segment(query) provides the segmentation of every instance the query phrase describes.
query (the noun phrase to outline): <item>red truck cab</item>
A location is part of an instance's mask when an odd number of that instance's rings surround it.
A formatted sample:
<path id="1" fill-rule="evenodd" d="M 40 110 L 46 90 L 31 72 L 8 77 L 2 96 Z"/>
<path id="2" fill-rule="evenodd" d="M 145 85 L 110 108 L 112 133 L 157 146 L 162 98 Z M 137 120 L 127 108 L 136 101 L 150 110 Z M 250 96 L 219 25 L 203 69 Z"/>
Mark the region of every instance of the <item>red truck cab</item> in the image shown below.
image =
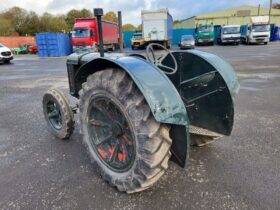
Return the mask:
<path id="1" fill-rule="evenodd" d="M 72 43 L 74 52 L 80 49 L 88 49 L 97 50 L 99 45 L 99 39 L 97 22 L 96 18 L 77 18 L 76 20 L 75 18 L 75 23 L 72 32 Z M 103 40 L 105 49 L 109 49 L 114 50 L 118 44 L 118 27 L 117 23 L 102 20 Z"/>

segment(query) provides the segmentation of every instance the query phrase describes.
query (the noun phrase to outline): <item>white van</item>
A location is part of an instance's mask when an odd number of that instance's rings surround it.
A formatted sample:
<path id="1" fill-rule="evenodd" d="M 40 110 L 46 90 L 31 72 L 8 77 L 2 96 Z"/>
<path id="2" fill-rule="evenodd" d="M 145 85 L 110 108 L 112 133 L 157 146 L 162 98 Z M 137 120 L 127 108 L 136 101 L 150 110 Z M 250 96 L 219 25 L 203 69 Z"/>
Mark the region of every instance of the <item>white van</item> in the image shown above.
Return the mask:
<path id="1" fill-rule="evenodd" d="M 10 62 L 13 58 L 13 54 L 10 49 L 6 47 L 2 44 L 0 42 L 0 62 L 9 63 L 10 63 Z"/>

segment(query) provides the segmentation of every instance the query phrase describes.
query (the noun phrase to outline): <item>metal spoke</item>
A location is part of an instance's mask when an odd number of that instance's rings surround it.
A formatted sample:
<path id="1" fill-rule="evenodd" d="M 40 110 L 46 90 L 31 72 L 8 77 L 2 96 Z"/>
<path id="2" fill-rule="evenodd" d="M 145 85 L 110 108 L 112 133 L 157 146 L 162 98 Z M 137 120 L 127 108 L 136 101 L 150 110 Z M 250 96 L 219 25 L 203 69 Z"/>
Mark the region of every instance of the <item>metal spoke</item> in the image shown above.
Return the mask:
<path id="1" fill-rule="evenodd" d="M 133 161 L 135 150 L 134 140 L 131 135 L 131 129 L 124 114 L 123 114 L 121 110 L 114 102 L 109 99 L 104 97 L 101 97 L 96 99 L 91 105 L 89 112 L 88 121 L 88 127 L 90 134 L 92 138 L 92 144 L 96 150 L 97 153 L 109 167 L 117 171 L 121 171 L 126 170 L 127 167 L 130 167 Z"/>
<path id="2" fill-rule="evenodd" d="M 166 69 L 171 70 L 170 74 L 171 73 L 176 69 L 160 64 L 158 64 L 158 67 L 161 67 Z"/>
<path id="3" fill-rule="evenodd" d="M 58 117 L 59 116 L 59 112 L 56 110 L 51 111 L 53 112 L 48 113 L 48 117 L 51 118 Z"/>
<path id="4" fill-rule="evenodd" d="M 119 148 L 119 144 L 117 141 L 116 147 L 115 145 L 114 151 L 112 155 L 109 160 L 110 163 L 112 163 L 116 162 L 116 160 Z"/>
<path id="5" fill-rule="evenodd" d="M 168 54 L 166 53 L 164 54 L 157 59 L 158 62 L 162 63 L 162 62 L 166 57 Z"/>
<path id="6" fill-rule="evenodd" d="M 120 136 L 123 141 L 129 145 L 132 145 L 132 142 L 130 138 L 128 138 L 128 136 L 124 134 L 123 134 Z"/>
<path id="7" fill-rule="evenodd" d="M 112 127 L 110 123 L 109 125 L 108 123 L 93 119 L 89 120 L 89 123 L 94 126 L 99 127 L 107 127 L 111 128 Z"/>
<path id="8" fill-rule="evenodd" d="M 110 115 L 107 114 L 107 110 L 102 109 L 105 107 L 100 108 L 102 107 L 99 107 L 95 104 L 92 106 L 100 112 L 98 113 L 100 113 L 108 118 L 108 120 L 113 120 Z"/>
<path id="9" fill-rule="evenodd" d="M 113 135 L 111 134 L 106 137 L 100 140 L 100 141 L 96 146 L 98 147 L 107 142 L 113 138 Z"/>

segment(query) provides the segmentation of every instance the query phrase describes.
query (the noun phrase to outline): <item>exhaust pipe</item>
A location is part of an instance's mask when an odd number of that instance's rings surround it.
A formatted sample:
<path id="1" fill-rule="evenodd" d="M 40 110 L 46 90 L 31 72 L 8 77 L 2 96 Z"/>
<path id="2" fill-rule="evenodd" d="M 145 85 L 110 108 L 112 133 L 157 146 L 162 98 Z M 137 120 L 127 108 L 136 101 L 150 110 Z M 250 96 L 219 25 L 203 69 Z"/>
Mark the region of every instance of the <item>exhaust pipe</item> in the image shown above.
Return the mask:
<path id="1" fill-rule="evenodd" d="M 102 23 L 101 18 L 103 15 L 103 9 L 101 8 L 94 8 L 94 16 L 96 16 L 97 20 L 98 28 L 99 44 L 100 57 L 104 57 L 104 49 L 103 40 L 102 27 Z"/>

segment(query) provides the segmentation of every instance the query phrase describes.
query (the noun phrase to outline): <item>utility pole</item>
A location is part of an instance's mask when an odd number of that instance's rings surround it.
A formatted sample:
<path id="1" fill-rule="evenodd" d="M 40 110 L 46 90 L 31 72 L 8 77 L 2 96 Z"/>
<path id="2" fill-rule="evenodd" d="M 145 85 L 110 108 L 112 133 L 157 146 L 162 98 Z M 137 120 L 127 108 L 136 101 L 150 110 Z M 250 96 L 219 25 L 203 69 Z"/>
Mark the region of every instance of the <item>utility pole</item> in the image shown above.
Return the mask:
<path id="1" fill-rule="evenodd" d="M 118 19 L 119 33 L 119 43 L 120 51 L 122 54 L 123 50 L 123 39 L 122 24 L 122 16 L 121 11 L 118 11 Z"/>
<path id="2" fill-rule="evenodd" d="M 272 4 L 272 0 L 270 0 L 269 14 L 269 23 L 270 25 L 271 17 L 271 12 Z"/>
<path id="3" fill-rule="evenodd" d="M 260 3 L 258 6 L 258 16 L 260 16 Z"/>

